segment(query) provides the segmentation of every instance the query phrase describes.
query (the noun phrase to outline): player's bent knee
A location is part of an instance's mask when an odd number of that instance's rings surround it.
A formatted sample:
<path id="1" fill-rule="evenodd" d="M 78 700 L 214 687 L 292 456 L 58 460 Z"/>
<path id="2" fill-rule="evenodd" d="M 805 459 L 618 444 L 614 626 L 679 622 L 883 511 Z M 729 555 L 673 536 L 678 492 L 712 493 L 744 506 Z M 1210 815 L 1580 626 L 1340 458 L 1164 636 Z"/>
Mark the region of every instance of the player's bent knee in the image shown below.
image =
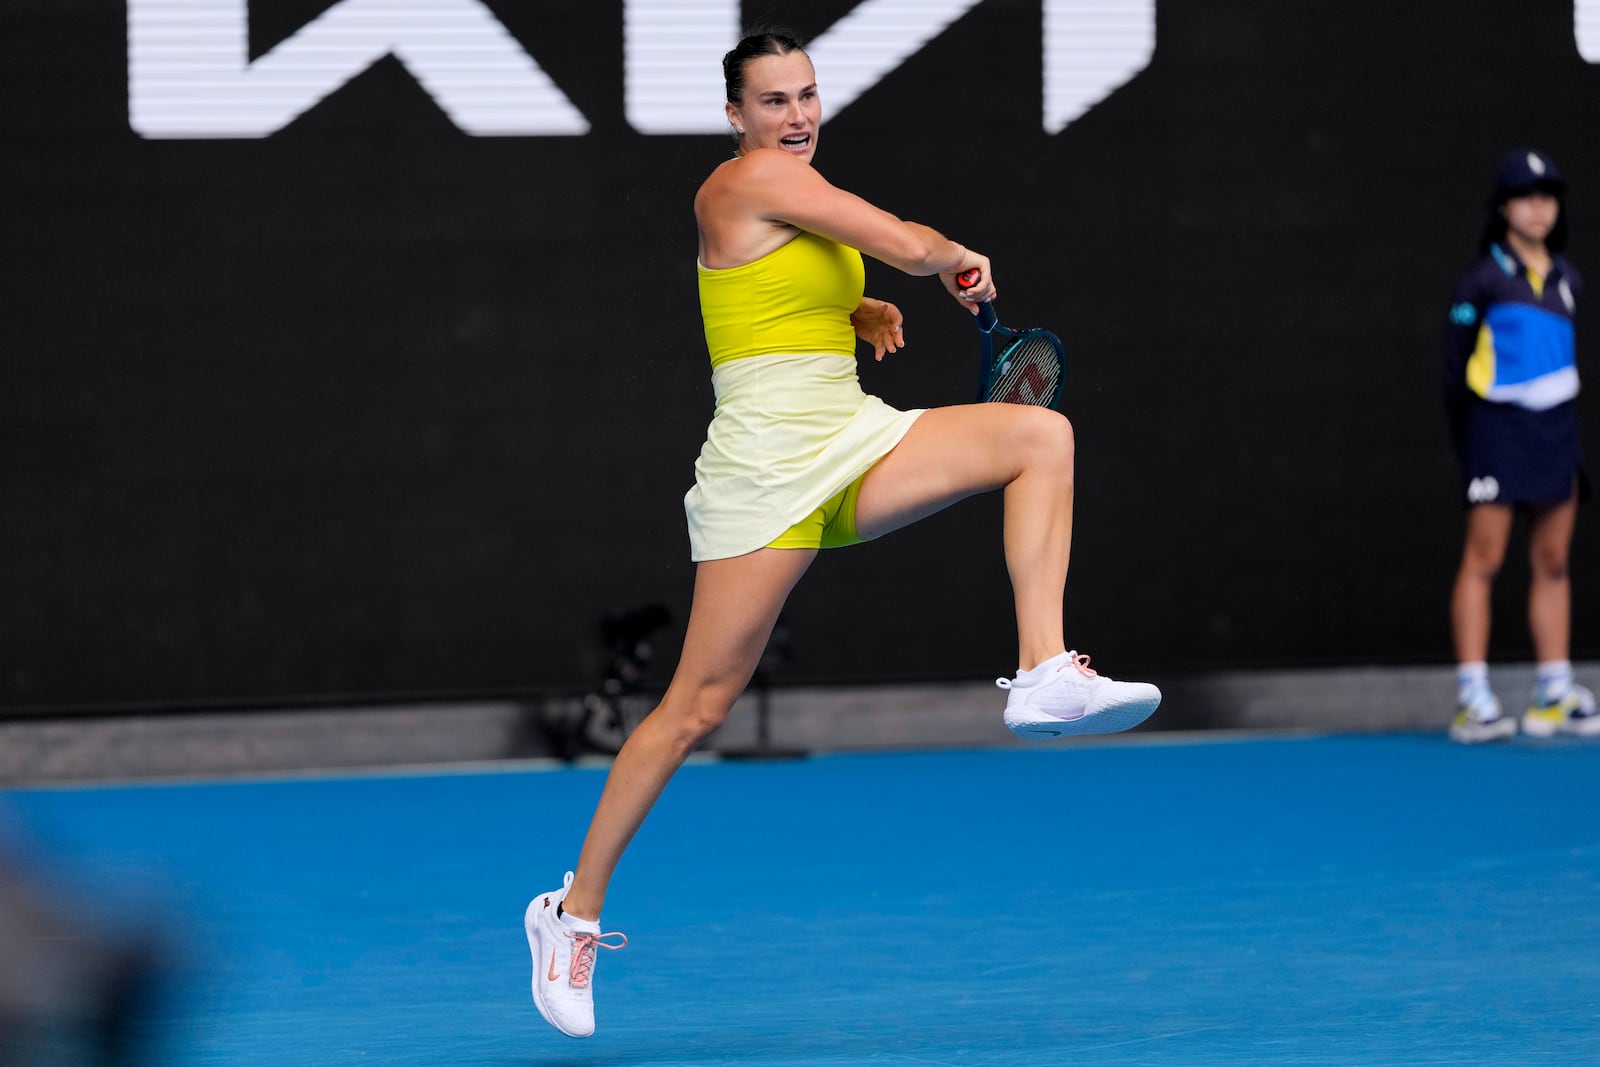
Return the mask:
<path id="1" fill-rule="evenodd" d="M 1018 420 L 1018 428 L 1024 436 L 1024 445 L 1035 461 L 1064 465 L 1069 473 L 1075 457 L 1075 435 L 1070 421 L 1063 415 L 1051 409 L 1039 407 L 1028 407 L 1025 416 Z"/>

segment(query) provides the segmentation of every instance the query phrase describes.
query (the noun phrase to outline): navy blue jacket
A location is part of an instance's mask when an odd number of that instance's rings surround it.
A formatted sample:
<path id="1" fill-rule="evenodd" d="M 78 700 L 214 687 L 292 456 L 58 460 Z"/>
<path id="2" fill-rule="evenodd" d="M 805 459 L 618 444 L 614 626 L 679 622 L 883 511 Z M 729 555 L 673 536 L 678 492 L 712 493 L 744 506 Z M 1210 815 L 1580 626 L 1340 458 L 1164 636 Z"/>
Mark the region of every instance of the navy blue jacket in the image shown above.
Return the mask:
<path id="1" fill-rule="evenodd" d="M 1498 244 L 1461 276 L 1452 305 L 1443 347 L 1442 386 L 1454 438 L 1459 442 L 1465 411 L 1473 397 L 1540 412 L 1571 400 L 1578 393 L 1579 383 L 1575 362 L 1574 321 L 1582 286 L 1580 278 L 1565 260 L 1555 256 L 1548 277 L 1538 279 L 1507 247 Z"/>

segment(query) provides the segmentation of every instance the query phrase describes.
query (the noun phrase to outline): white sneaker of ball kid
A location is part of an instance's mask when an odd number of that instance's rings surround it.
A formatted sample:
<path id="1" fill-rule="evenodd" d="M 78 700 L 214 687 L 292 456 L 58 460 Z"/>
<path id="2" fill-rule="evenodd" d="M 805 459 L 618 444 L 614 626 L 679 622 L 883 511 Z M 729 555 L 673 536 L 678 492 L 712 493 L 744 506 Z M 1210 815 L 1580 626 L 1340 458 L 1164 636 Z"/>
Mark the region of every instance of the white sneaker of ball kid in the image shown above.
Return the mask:
<path id="1" fill-rule="evenodd" d="M 1158 688 L 1148 683 L 1115 681 L 1089 668 L 1089 657 L 1070 650 L 1026 671 L 1019 671 L 1014 679 L 997 679 L 998 686 L 1009 691 L 1003 722 L 1019 737 L 1036 740 L 1073 735 L 1111 733 L 1129 729 L 1146 720 L 1157 708 L 1162 697 Z"/>
<path id="2" fill-rule="evenodd" d="M 626 946 L 627 938 L 622 933 L 601 933 L 597 923 L 573 919 L 576 927 L 557 914 L 575 876 L 567 872 L 562 889 L 541 894 L 530 903 L 525 912 L 525 930 L 533 958 L 532 997 L 541 1015 L 554 1027 L 571 1037 L 582 1038 L 590 1036 L 595 1030 L 592 982 L 597 948 L 618 949 Z M 606 938 L 622 938 L 618 944 L 607 943 Z"/>

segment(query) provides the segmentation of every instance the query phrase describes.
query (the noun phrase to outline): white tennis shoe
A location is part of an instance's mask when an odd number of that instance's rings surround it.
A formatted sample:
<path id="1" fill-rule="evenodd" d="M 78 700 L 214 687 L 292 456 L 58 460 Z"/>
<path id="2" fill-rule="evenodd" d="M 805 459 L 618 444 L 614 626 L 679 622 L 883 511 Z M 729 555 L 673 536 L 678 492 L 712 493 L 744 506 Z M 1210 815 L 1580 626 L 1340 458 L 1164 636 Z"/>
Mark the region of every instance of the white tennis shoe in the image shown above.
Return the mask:
<path id="1" fill-rule="evenodd" d="M 1595 694 L 1584 686 L 1574 684 L 1560 700 L 1546 700 L 1542 694 L 1536 692 L 1532 703 L 1522 718 L 1523 731 L 1533 737 L 1550 737 L 1562 732 L 1582 736 L 1600 736 L 1600 713 L 1597 709 Z"/>
<path id="2" fill-rule="evenodd" d="M 1500 701 L 1485 684 L 1462 694 L 1458 700 L 1457 711 L 1447 731 L 1450 740 L 1464 744 L 1482 743 L 1510 738 L 1516 734 L 1518 725 L 1516 717 L 1503 715 Z"/>
<path id="3" fill-rule="evenodd" d="M 1063 653 L 1009 679 L 997 679 L 997 686 L 1009 692 L 1003 721 L 1012 732 L 1031 741 L 1073 735 L 1112 733 L 1129 729 L 1145 721 L 1158 707 L 1162 695 L 1157 687 L 1148 683 L 1115 681 L 1089 668 L 1089 657 L 1073 650 Z"/>
<path id="4" fill-rule="evenodd" d="M 582 1038 L 590 1036 L 595 1030 L 592 981 L 597 948 L 618 949 L 626 946 L 627 938 L 622 933 L 601 933 L 597 923 L 576 920 L 580 925 L 571 925 L 558 916 L 558 906 L 565 898 L 575 875 L 568 871 L 562 889 L 538 895 L 525 910 L 525 930 L 533 958 L 532 997 L 541 1015 L 554 1027 L 571 1037 Z M 607 938 L 621 938 L 619 943 L 608 943 Z"/>

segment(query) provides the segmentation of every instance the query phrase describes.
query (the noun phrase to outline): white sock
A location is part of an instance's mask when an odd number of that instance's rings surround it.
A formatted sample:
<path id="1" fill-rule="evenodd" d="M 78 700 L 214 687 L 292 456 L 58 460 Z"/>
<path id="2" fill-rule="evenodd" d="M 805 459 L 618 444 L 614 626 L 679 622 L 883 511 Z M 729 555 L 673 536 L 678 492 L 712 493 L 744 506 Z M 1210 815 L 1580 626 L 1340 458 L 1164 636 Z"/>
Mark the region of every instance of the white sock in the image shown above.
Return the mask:
<path id="1" fill-rule="evenodd" d="M 1488 668 L 1485 661 L 1459 663 L 1455 671 L 1458 685 L 1458 703 L 1462 705 L 1470 704 L 1473 697 L 1489 690 Z"/>
<path id="2" fill-rule="evenodd" d="M 1567 696 L 1573 685 L 1573 670 L 1569 660 L 1540 662 L 1537 666 L 1536 683 L 1541 702 L 1546 704 L 1558 702 Z"/>

